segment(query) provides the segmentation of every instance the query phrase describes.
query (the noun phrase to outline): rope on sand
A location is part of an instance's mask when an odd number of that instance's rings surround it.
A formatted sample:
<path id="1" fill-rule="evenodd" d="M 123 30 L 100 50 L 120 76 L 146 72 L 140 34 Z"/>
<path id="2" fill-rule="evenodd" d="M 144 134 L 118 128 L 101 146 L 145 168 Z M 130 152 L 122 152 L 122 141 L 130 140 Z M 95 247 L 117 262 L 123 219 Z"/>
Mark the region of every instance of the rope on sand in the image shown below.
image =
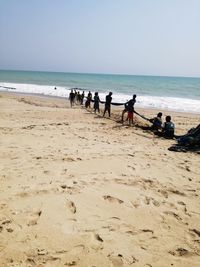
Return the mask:
<path id="1" fill-rule="evenodd" d="M 133 112 L 145 120 L 148 120 L 146 121 L 151 122 L 149 118 L 147 118 L 136 111 L 134 110 Z M 111 102 L 111 105 L 117 106 L 121 106 L 126 104 L 128 102 L 124 103 Z M 100 101 L 101 104 L 105 104 L 107 102 L 103 101 Z M 93 99 L 89 100 L 93 103 L 94 103 L 94 100 Z M 86 96 L 85 98 L 87 98 Z"/>
<path id="2" fill-rule="evenodd" d="M 144 116 L 140 114 L 134 110 L 134 113 L 141 117 L 142 118 L 150 122 L 151 122 L 149 118 L 147 118 Z"/>

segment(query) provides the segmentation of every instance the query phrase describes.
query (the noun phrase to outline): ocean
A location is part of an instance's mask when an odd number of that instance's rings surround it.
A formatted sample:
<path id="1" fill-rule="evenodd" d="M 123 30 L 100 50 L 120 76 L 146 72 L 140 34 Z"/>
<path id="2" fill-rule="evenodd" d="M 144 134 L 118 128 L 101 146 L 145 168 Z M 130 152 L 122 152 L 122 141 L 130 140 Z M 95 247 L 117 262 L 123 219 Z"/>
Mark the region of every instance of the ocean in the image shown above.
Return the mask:
<path id="1" fill-rule="evenodd" d="M 68 73 L 55 72 L 23 71 L 14 71 L 0 70 L 0 91 L 12 91 L 24 93 L 38 94 L 55 96 L 68 98 L 69 94 L 71 88 L 79 88 L 80 93 L 84 90 L 86 94 L 89 90 L 93 93 L 97 91 L 100 95 L 100 99 L 104 100 L 107 93 L 111 91 L 113 92 L 113 101 L 116 102 L 123 103 L 130 99 L 134 93 L 137 95 L 137 101 L 135 108 L 140 107 L 162 109 L 186 112 L 200 113 L 200 78 L 178 77 L 145 76 L 129 75 L 96 74 Z"/>

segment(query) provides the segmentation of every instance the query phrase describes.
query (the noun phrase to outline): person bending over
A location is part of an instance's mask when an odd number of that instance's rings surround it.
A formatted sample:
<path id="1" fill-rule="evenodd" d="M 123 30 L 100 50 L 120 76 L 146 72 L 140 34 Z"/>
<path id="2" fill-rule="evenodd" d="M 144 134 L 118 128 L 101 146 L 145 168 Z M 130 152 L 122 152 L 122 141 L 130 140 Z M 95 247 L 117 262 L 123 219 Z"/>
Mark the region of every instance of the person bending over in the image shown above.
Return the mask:
<path id="1" fill-rule="evenodd" d="M 133 118 L 134 106 L 136 102 L 136 95 L 134 94 L 132 99 L 131 99 L 127 102 L 125 103 L 125 107 L 122 113 L 122 124 L 124 121 L 124 115 L 127 111 L 129 113 L 127 119 L 130 123 L 130 119 L 131 120 L 133 124 Z"/>

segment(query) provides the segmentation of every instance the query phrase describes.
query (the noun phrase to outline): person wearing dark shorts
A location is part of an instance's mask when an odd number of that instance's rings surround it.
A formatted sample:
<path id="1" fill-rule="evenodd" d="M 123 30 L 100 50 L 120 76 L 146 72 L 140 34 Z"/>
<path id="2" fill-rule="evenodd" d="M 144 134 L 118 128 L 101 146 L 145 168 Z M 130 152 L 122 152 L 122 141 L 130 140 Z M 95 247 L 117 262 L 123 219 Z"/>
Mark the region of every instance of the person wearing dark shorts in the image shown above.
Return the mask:
<path id="1" fill-rule="evenodd" d="M 71 108 L 74 104 L 75 98 L 75 94 L 72 89 L 69 95 L 69 97 Z"/>
<path id="2" fill-rule="evenodd" d="M 105 107 L 104 111 L 103 116 L 105 116 L 105 113 L 108 112 L 110 118 L 111 114 L 110 113 L 111 108 L 112 94 L 112 92 L 108 92 L 110 93 L 106 96 Z"/>
<path id="3" fill-rule="evenodd" d="M 100 99 L 98 93 L 99 92 L 95 92 L 94 101 L 94 112 L 96 113 L 97 110 L 98 112 L 99 114 L 100 112 L 99 105 Z"/>

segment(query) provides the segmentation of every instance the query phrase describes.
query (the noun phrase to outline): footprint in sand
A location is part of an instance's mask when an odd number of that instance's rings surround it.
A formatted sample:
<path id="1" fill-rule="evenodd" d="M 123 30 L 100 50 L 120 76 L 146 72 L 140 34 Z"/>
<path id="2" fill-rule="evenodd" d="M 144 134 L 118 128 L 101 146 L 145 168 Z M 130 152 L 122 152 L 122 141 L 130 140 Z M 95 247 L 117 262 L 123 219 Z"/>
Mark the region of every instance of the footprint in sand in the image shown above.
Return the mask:
<path id="1" fill-rule="evenodd" d="M 12 233 L 14 230 L 11 228 L 7 228 L 7 230 L 6 228 L 7 232 Z"/>
<path id="2" fill-rule="evenodd" d="M 10 227 L 10 224 L 13 222 L 9 219 L 5 219 L 0 222 L 1 223 L 0 228 L 0 234 L 4 229 L 5 228 L 8 233 L 12 233 L 14 231 L 13 228 Z"/>
<path id="3" fill-rule="evenodd" d="M 115 216 L 109 218 L 112 220 L 120 220 L 120 218 Z"/>
<path id="4" fill-rule="evenodd" d="M 12 220 L 8 219 L 2 219 L 4 220 L 0 220 L 0 234 L 4 229 L 9 233 L 13 233 L 16 228 L 20 228 L 21 230 L 21 225 L 17 224 L 19 225 L 14 224 L 14 222 Z"/>
<path id="5" fill-rule="evenodd" d="M 155 232 L 153 230 L 149 229 L 143 229 L 139 231 L 146 233 L 150 233 L 153 234 Z"/>
<path id="6" fill-rule="evenodd" d="M 184 248 L 178 248 L 178 249 L 171 251 L 169 251 L 169 255 L 170 254 L 174 256 L 181 256 L 179 257 L 184 256 L 193 256 L 194 253 L 191 252 Z"/>
<path id="7" fill-rule="evenodd" d="M 104 200 L 107 200 L 111 203 L 116 203 L 120 204 L 124 203 L 124 201 L 120 199 L 113 197 L 109 195 L 105 195 L 104 197 L 103 195 Z"/>
<path id="8" fill-rule="evenodd" d="M 82 255 L 84 255 L 86 251 L 86 249 L 84 245 L 80 244 L 81 245 L 78 245 L 72 248 L 71 250 L 67 251 L 67 263 L 66 261 L 64 265 L 67 266 L 76 266 L 80 260 L 79 256 Z"/>
<path id="9" fill-rule="evenodd" d="M 65 157 L 67 158 L 62 158 L 62 161 L 73 162 L 75 161 L 75 159 L 71 157 Z"/>
<path id="10" fill-rule="evenodd" d="M 164 190 L 160 190 L 159 188 L 158 192 L 162 194 L 165 198 L 168 198 L 168 192 Z"/>
<path id="11" fill-rule="evenodd" d="M 47 264 L 48 263 L 48 266 L 52 266 L 53 265 L 50 263 L 47 262 L 55 262 L 53 266 L 57 266 L 59 265 L 55 264 L 56 261 L 60 261 L 61 259 L 60 257 L 56 255 L 52 255 L 46 250 L 42 248 L 43 249 L 38 248 L 38 249 L 33 251 L 33 250 L 27 253 L 25 253 L 27 258 L 26 259 L 26 266 L 43 266 Z"/>
<path id="12" fill-rule="evenodd" d="M 110 260 L 112 265 L 110 266 L 115 267 L 122 267 L 124 265 L 122 260 L 121 257 L 112 255 L 108 255 L 109 260 Z"/>
<path id="13" fill-rule="evenodd" d="M 102 237 L 97 233 L 94 232 L 96 231 L 91 229 L 89 230 L 90 229 L 84 231 L 87 232 L 87 237 L 85 236 L 88 241 L 89 241 L 90 247 L 91 248 L 96 251 L 104 249 L 103 248 L 103 243 L 104 241 Z"/>
<path id="14" fill-rule="evenodd" d="M 152 197 L 152 202 L 154 206 L 159 207 L 160 205 L 159 201 L 158 201 L 153 198 Z"/>
<path id="15" fill-rule="evenodd" d="M 151 198 L 146 196 L 145 195 L 144 202 L 147 206 L 148 205 L 150 204 Z"/>
<path id="16" fill-rule="evenodd" d="M 182 221 L 182 219 L 179 215 L 172 211 L 164 211 L 164 214 L 172 216 L 179 221 Z"/>
<path id="17" fill-rule="evenodd" d="M 77 262 L 73 260 L 72 261 L 68 261 L 63 265 L 68 266 L 76 266 L 77 264 Z"/>
<path id="18" fill-rule="evenodd" d="M 152 203 L 154 206 L 159 207 L 160 205 L 160 203 L 156 200 L 154 198 L 145 196 L 144 201 L 143 199 L 144 204 L 149 205 Z"/>
<path id="19" fill-rule="evenodd" d="M 188 211 L 186 205 L 183 201 L 178 201 L 177 203 L 182 206 L 183 210 L 183 211 L 187 216 L 191 217 L 191 215 Z"/>
<path id="20" fill-rule="evenodd" d="M 109 258 L 112 263 L 112 266 L 115 267 L 119 267 L 124 266 L 131 265 L 139 261 L 135 258 L 135 257 L 131 255 L 132 256 L 128 256 L 126 257 L 121 254 L 117 254 L 119 255 L 114 256 L 116 255 L 108 255 Z"/>
<path id="21" fill-rule="evenodd" d="M 185 196 L 185 193 L 183 192 L 181 192 L 175 189 L 169 189 L 168 191 L 174 194 L 180 195 L 181 196 Z"/>
<path id="22" fill-rule="evenodd" d="M 98 235 L 100 234 L 94 234 L 94 237 L 97 241 L 102 242 L 103 242 L 103 239 Z"/>
<path id="23" fill-rule="evenodd" d="M 135 208 L 137 208 L 141 206 L 141 201 L 138 199 L 134 200 L 136 201 L 131 201 L 132 206 Z"/>
<path id="24" fill-rule="evenodd" d="M 190 229 L 190 231 L 194 233 L 199 237 L 200 237 L 200 230 L 194 229 Z"/>
<path id="25" fill-rule="evenodd" d="M 73 201 L 67 200 L 66 206 L 68 207 L 71 212 L 71 213 L 75 214 L 77 210 L 76 211 L 76 206 Z"/>
<path id="26" fill-rule="evenodd" d="M 39 210 L 35 212 L 32 214 L 31 215 L 28 221 L 27 225 L 30 226 L 36 225 L 42 213 L 42 212 L 39 208 Z"/>

